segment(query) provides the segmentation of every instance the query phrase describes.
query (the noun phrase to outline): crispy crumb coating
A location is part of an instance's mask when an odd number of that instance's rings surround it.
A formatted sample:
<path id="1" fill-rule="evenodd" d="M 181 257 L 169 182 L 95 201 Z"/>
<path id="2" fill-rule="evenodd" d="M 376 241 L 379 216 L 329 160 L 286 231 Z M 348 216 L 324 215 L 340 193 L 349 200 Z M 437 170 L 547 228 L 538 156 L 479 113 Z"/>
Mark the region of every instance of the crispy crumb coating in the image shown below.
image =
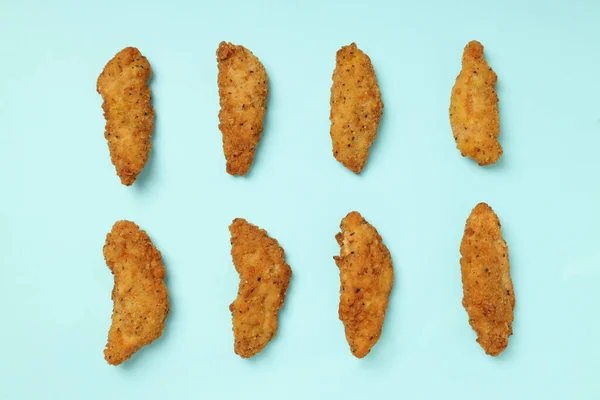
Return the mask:
<path id="1" fill-rule="evenodd" d="M 331 121 L 330 134 L 332 141 L 334 157 L 354 173 L 359 174 L 365 166 L 371 145 L 375 139 L 378 127 L 382 116 L 383 104 L 375 73 L 370 58 L 353 44 L 343 47 L 336 53 L 336 66 L 332 78 L 330 119 Z"/>
<path id="2" fill-rule="evenodd" d="M 484 59 L 484 49 L 480 42 L 472 41 L 465 46 L 462 62 L 462 69 L 452 90 L 449 113 L 452 130 L 458 148 L 463 156 L 468 156 L 482 166 L 496 163 L 503 152 L 502 148 L 498 140 L 500 129 L 498 99 L 495 87 L 497 80 L 497 76 Z"/>
<path id="3" fill-rule="evenodd" d="M 248 358 L 260 352 L 277 333 L 278 325 L 278 313 L 284 302 L 292 273 L 290 266 L 285 262 L 283 249 L 276 240 L 268 236 L 266 231 L 255 226 L 242 219 L 238 218 L 233 221 L 229 228 L 231 235 L 231 253 L 234 265 L 240 276 L 240 280 L 237 297 L 229 307 L 232 314 L 234 339 L 234 352 L 244 358 Z"/>
<path id="4" fill-rule="evenodd" d="M 268 91 L 268 78 L 265 68 L 256 56 L 250 51 L 244 47 L 225 42 L 221 42 L 216 53 L 218 65 L 218 85 L 221 109 L 219 113 L 219 128 L 222 132 L 223 146 L 226 162 L 226 172 L 232 175 L 246 175 L 253 161 L 255 150 L 261 136 L 266 111 Z"/>
<path id="5" fill-rule="evenodd" d="M 501 227 L 498 217 L 486 203 L 479 203 L 472 211 L 467 221 L 460 249 L 462 278 L 464 296 L 462 302 L 469 316 L 469 323 L 476 332 L 478 337 L 477 341 L 488 355 L 497 356 L 507 347 L 509 337 L 512 333 L 513 312 L 515 305 L 515 297 L 510 272 L 508 249 L 506 243 L 502 237 Z"/>
<path id="6" fill-rule="evenodd" d="M 336 235 L 336 239 L 341 248 L 339 256 L 333 257 L 339 269 L 341 285 L 340 290 L 339 317 L 344 324 L 346 337 L 351 351 L 358 359 L 367 355 L 378 340 L 381 334 L 394 276 L 391 256 L 376 229 L 365 220 L 357 211 L 348 214 L 341 222 L 341 232 Z"/>
<path id="7" fill-rule="evenodd" d="M 152 243 L 148 235 L 134 223 L 129 221 L 117 221 L 107 236 L 103 251 L 106 262 L 114 276 L 114 285 L 112 296 L 114 303 L 112 322 L 108 336 L 108 342 L 104 351 L 106 360 L 109 364 L 118 365 L 127 360 L 143 346 L 149 344 L 162 335 L 169 310 L 168 290 L 164 282 L 165 268 L 161 260 L 161 254 Z"/>
<path id="8" fill-rule="evenodd" d="M 148 84 L 151 74 L 151 68 L 149 62 L 136 48 L 128 47 L 119 52 L 107 64 L 97 80 L 97 90 L 103 99 L 104 116 L 106 120 L 105 137 L 107 139 L 111 158 L 122 184 L 129 186 L 133 184 L 149 158 L 154 121 L 154 112 L 151 102 L 151 92 Z"/>

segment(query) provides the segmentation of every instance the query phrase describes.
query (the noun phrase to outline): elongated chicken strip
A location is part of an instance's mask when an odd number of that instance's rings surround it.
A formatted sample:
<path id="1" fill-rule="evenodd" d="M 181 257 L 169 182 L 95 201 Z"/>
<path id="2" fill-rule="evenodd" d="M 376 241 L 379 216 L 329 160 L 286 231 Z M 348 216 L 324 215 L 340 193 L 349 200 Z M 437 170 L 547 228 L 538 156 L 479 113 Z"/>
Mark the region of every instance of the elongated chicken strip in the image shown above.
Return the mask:
<path id="1" fill-rule="evenodd" d="M 336 235 L 336 239 L 341 248 L 339 256 L 333 257 L 339 269 L 341 285 L 340 290 L 339 317 L 344 324 L 346 337 L 351 351 L 358 359 L 367 355 L 378 340 L 381 334 L 394 276 L 391 256 L 376 229 L 365 220 L 357 211 L 348 214 L 341 222 L 341 232 Z"/>
<path id="2" fill-rule="evenodd" d="M 463 156 L 470 157 L 482 166 L 496 163 L 503 152 L 502 148 L 498 140 L 500 129 L 498 102 L 498 98 L 495 88 L 497 76 L 484 59 L 484 49 L 480 42 L 472 41 L 465 47 L 462 62 L 462 69 L 452 90 L 449 113 L 452 130 L 458 148 Z"/>
<path id="3" fill-rule="evenodd" d="M 253 161 L 255 151 L 263 131 L 263 122 L 265 117 L 268 92 L 268 78 L 265 68 L 256 56 L 250 51 L 242 46 L 221 42 L 216 53 L 218 65 L 218 84 L 221 109 L 219 113 L 219 128 L 222 133 L 224 154 L 226 159 L 226 171 L 232 175 L 246 175 Z"/>
<path id="4" fill-rule="evenodd" d="M 462 302 L 469 316 L 469 323 L 476 332 L 478 337 L 477 341 L 488 355 L 497 356 L 507 347 L 509 337 L 512 333 L 513 312 L 515 305 L 515 297 L 510 272 L 508 249 L 502 235 L 499 219 L 492 209 L 486 203 L 479 203 L 472 211 L 467 221 L 460 249 L 461 257 L 462 282 L 464 294 Z"/>
<path id="5" fill-rule="evenodd" d="M 333 81 L 330 102 L 330 118 L 331 122 L 330 133 L 332 141 L 334 157 L 354 173 L 359 174 L 363 169 L 367 161 L 370 146 L 374 142 L 383 111 L 383 104 L 375 73 L 370 58 L 353 43 L 351 45 L 342 47 L 336 54 L 336 66 L 332 77 Z"/>
<path id="6" fill-rule="evenodd" d="M 284 302 L 287 289 L 291 279 L 292 271 L 290 267 L 285 261 L 283 248 L 279 245 L 278 241 L 268 236 L 266 231 L 255 226 L 242 219 L 238 218 L 233 221 L 229 228 L 231 235 L 231 253 L 234 265 L 240 276 L 240 280 L 237 297 L 229 307 L 232 314 L 234 339 L 234 352 L 244 358 L 248 358 L 260 352 L 276 334 L 278 329 L 278 313 Z"/>
<path id="7" fill-rule="evenodd" d="M 151 92 L 148 84 L 151 74 L 151 68 L 149 62 L 136 48 L 128 47 L 118 53 L 107 64 L 97 80 L 97 90 L 104 100 L 102 105 L 106 121 L 105 136 L 108 142 L 111 160 L 115 167 L 122 184 L 129 186 L 133 184 L 148 160 L 152 144 L 151 139 L 154 122 L 154 112 L 151 102 Z"/>
<path id="8" fill-rule="evenodd" d="M 161 254 L 152 243 L 148 235 L 134 223 L 129 221 L 118 221 L 107 236 L 103 251 L 106 262 L 114 276 L 114 285 L 112 296 L 114 303 L 112 322 L 108 336 L 108 342 L 104 352 L 106 361 L 113 365 L 118 365 L 130 358 L 138 350 L 161 336 L 165 327 L 165 321 L 169 312 L 169 304 L 167 288 L 164 282 L 165 268 L 161 260 Z"/>

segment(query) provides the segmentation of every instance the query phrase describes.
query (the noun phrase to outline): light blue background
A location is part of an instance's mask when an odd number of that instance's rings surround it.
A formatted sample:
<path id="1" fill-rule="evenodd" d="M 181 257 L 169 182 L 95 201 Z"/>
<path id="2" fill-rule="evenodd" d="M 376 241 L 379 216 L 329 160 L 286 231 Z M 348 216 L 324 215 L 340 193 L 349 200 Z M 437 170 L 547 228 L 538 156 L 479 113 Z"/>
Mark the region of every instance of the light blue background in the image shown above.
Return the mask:
<path id="1" fill-rule="evenodd" d="M 0 305 L 0 398 L 123 399 L 141 398 L 258 399 L 453 399 L 600 399 L 600 268 L 599 264 L 600 144 L 600 4 L 596 1 L 446 1 L 331 1 L 285 2 L 271 1 L 183 2 L 57 1 L 53 2 L 4 1 L 0 3 Z M 147 231 L 165 258 L 172 309 L 163 337 L 118 368 L 108 366 L 102 356 L 110 321 L 112 277 L 101 255 L 105 236 L 117 219 L 132 219 Z M 517 303 L 513 335 L 507 351 L 498 358 L 487 357 L 476 342 L 461 302 L 459 245 L 469 211 L 478 202 L 487 201 L 499 215 L 509 247 Z M 234 354 L 229 304 L 236 296 L 238 278 L 230 258 L 228 224 L 237 216 L 263 227 L 282 244 L 294 273 L 277 336 L 257 357 L 244 361 Z M 393 256 L 396 278 L 382 338 L 365 360 L 352 357 L 338 316 L 339 278 L 332 256 L 340 251 L 334 239 L 342 216 L 356 208 L 378 229 Z M 113 54 L 128 45 L 137 46 L 151 63 L 155 75 L 151 83 L 157 117 L 150 161 L 133 187 L 121 186 L 108 156 L 100 98 L 95 89 L 97 76 Z M 241 179 L 226 175 L 218 122 L 215 50 L 222 39 L 245 45 L 262 60 L 270 77 L 270 95 L 265 132 L 249 175 Z M 385 105 L 383 120 L 365 171 L 357 177 L 333 159 L 329 134 L 329 96 L 336 49 L 353 41 L 370 56 L 378 76 Z M 484 169 L 461 157 L 452 138 L 447 113 L 451 88 L 459 71 L 463 47 L 473 38 L 483 42 L 489 63 L 497 73 L 504 155 L 497 165 Z"/>

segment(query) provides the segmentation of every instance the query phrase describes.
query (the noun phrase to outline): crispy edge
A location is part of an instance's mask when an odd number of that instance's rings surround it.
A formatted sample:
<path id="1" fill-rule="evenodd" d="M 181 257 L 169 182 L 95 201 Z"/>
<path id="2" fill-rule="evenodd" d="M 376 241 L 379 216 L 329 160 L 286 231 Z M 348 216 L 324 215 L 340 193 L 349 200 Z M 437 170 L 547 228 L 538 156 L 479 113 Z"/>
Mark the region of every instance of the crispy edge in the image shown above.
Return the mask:
<path id="1" fill-rule="evenodd" d="M 360 173 L 366 164 L 369 153 L 369 149 L 376 137 L 377 131 L 383 112 L 383 103 L 375 72 L 369 57 L 353 43 L 347 46 L 343 46 L 336 54 L 336 65 L 332 77 L 333 83 L 331 89 L 330 106 L 330 119 L 331 123 L 330 132 L 334 157 L 345 166 L 356 174 Z"/>
<path id="2" fill-rule="evenodd" d="M 105 133 L 112 162 L 120 179 L 122 184 L 129 186 L 133 184 L 147 162 L 152 145 L 151 139 L 154 123 L 154 110 L 151 103 L 151 92 L 148 82 L 152 73 L 148 60 L 135 47 L 127 47 L 119 52 L 108 62 L 97 80 L 97 90 L 104 100 L 102 106 L 106 120 Z"/>
<path id="3" fill-rule="evenodd" d="M 457 147 L 463 156 L 471 158 L 482 166 L 496 163 L 502 154 L 503 150 L 498 139 L 500 132 L 500 125 L 497 93 L 495 87 L 497 80 L 497 75 L 488 64 L 484 57 L 484 48 L 482 44 L 476 41 L 470 41 L 465 48 L 462 60 L 462 67 L 452 91 L 449 113 L 452 130 Z"/>
<path id="4" fill-rule="evenodd" d="M 268 92 L 268 76 L 262 63 L 252 52 L 244 47 L 225 42 L 221 42 L 216 52 L 218 68 L 218 85 L 220 101 L 219 128 L 222 133 L 223 147 L 226 163 L 226 172 L 232 175 L 245 175 L 248 171 L 253 162 L 255 151 L 264 128 L 263 124 L 266 113 Z"/>
<path id="5" fill-rule="evenodd" d="M 343 219 L 340 226 L 341 230 L 335 237 L 340 247 L 340 256 L 333 257 L 340 271 L 340 291 L 339 318 L 343 322 L 347 341 L 354 356 L 361 358 L 367 355 L 380 338 L 392 288 L 394 275 L 392 261 L 390 253 L 376 229 L 371 225 L 357 212 L 353 211 Z"/>
<path id="6" fill-rule="evenodd" d="M 502 236 L 500 221 L 492 209 L 485 203 L 479 203 L 472 211 L 466 223 L 465 230 L 460 249 L 461 257 L 460 261 L 464 296 L 462 302 L 469 316 L 469 323 L 478 335 L 477 341 L 488 355 L 496 356 L 503 352 L 508 344 L 508 339 L 512 332 L 512 324 L 514 317 L 515 297 L 510 272 L 508 248 Z"/>
<path id="7" fill-rule="evenodd" d="M 114 285 L 112 293 L 113 307 L 112 322 L 109 332 L 107 345 L 104 351 L 107 364 L 118 365 L 127 360 L 136 352 L 144 346 L 151 343 L 162 335 L 169 310 L 168 290 L 164 281 L 166 272 L 162 260 L 161 254 L 153 244 L 146 232 L 130 221 L 117 221 L 107 236 L 103 251 L 107 265 L 114 276 Z"/>
<path id="8" fill-rule="evenodd" d="M 285 252 L 276 239 L 269 237 L 265 230 L 249 223 L 245 219 L 237 218 L 232 223 L 229 228 L 231 235 L 231 253 L 234 265 L 240 278 L 237 298 L 232 302 L 229 308 L 232 314 L 234 341 L 234 352 L 244 358 L 249 358 L 261 351 L 276 335 L 278 328 L 278 313 L 283 305 L 292 275 L 291 267 L 285 262 Z"/>

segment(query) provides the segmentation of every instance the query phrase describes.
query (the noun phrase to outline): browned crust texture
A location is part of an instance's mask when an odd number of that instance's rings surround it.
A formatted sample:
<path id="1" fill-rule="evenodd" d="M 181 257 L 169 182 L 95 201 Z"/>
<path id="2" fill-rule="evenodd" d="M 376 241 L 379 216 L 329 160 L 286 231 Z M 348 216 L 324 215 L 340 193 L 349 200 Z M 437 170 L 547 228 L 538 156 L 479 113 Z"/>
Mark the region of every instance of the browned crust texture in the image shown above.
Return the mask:
<path id="1" fill-rule="evenodd" d="M 498 140 L 500 129 L 498 98 L 495 88 L 497 81 L 497 76 L 484 58 L 484 47 L 478 41 L 470 41 L 465 48 L 462 61 L 462 69 L 452 90 L 449 113 L 452 130 L 458 148 L 463 156 L 470 157 L 482 166 L 496 163 L 503 152 L 502 148 Z"/>
<path id="2" fill-rule="evenodd" d="M 346 337 L 351 351 L 356 357 L 361 358 L 367 355 L 378 340 L 381 334 L 394 276 L 391 256 L 376 229 L 365 220 L 357 211 L 348 214 L 341 222 L 341 232 L 336 235 L 336 239 L 341 248 L 339 256 L 333 257 L 339 269 L 341 285 L 340 290 L 339 317 L 344 324 Z"/>
<path id="3" fill-rule="evenodd" d="M 462 302 L 469 316 L 469 323 L 476 332 L 478 337 L 477 341 L 488 355 L 497 356 L 507 347 L 509 337 L 512 333 L 513 312 L 515 305 L 515 297 L 510 272 L 508 248 L 502 236 L 500 221 L 490 206 L 484 203 L 479 203 L 472 211 L 467 221 L 460 249 L 461 257 L 460 261 L 464 296 Z"/>
<path id="4" fill-rule="evenodd" d="M 232 314 L 234 339 L 234 352 L 244 358 L 248 358 L 260 352 L 276 334 L 278 329 L 278 312 L 283 305 L 292 274 L 290 266 L 285 262 L 284 251 L 276 240 L 268 236 L 266 231 L 255 226 L 243 219 L 239 218 L 233 221 L 229 228 L 231 235 L 231 253 L 234 265 L 239 274 L 240 280 L 237 297 L 229 307 Z"/>
<path id="5" fill-rule="evenodd" d="M 106 262 L 114 277 L 114 286 L 112 294 L 114 305 L 111 325 L 108 336 L 108 342 L 104 351 L 106 360 L 109 364 L 118 365 L 125 361 L 141 348 L 157 339 L 162 335 L 169 310 L 168 292 L 164 281 L 165 275 L 165 268 L 161 260 L 161 254 L 152 243 L 148 235 L 134 223 L 129 221 L 117 221 L 107 236 L 103 251 Z"/>
<path id="6" fill-rule="evenodd" d="M 345 166 L 356 174 L 360 173 L 366 164 L 370 147 L 376 137 L 377 130 L 382 116 L 383 108 L 380 91 L 373 66 L 369 57 L 354 44 L 342 47 L 336 54 L 336 66 L 332 77 L 333 81 L 330 102 L 330 118 L 331 122 L 330 133 L 332 141 L 334 157 Z"/>
<path id="7" fill-rule="evenodd" d="M 219 128 L 222 132 L 223 146 L 226 162 L 226 171 L 232 175 L 246 175 L 253 161 L 256 147 L 263 131 L 263 123 L 266 112 L 268 89 L 268 78 L 265 68 L 256 56 L 245 47 L 225 42 L 221 42 L 216 53 L 218 65 L 218 85 L 221 109 L 219 113 Z"/>
<path id="8" fill-rule="evenodd" d="M 133 184 L 149 158 L 154 121 L 154 112 L 151 102 L 151 92 L 148 84 L 151 74 L 151 68 L 147 59 L 135 47 L 127 47 L 119 52 L 107 64 L 97 80 L 97 90 L 103 99 L 104 116 L 106 120 L 105 137 L 108 142 L 111 160 L 122 183 L 128 186 Z"/>

